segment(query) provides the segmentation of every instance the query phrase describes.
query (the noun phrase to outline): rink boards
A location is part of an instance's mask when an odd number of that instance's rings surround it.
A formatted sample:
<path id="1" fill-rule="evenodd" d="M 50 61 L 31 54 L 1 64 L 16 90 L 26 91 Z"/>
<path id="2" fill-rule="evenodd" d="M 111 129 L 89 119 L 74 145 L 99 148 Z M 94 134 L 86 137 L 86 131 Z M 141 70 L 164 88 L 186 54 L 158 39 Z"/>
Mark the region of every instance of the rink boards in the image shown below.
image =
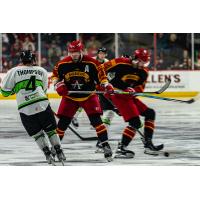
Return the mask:
<path id="1" fill-rule="evenodd" d="M 191 97 L 196 95 L 200 90 L 200 86 L 199 82 L 200 78 L 200 71 L 150 71 L 150 72 L 146 86 L 145 91 L 155 91 L 160 89 L 165 83 L 167 79 L 171 79 L 171 83 L 168 89 L 160 96 L 177 97 Z M 51 78 L 51 73 L 49 73 L 49 80 L 48 97 L 51 98 L 59 98 L 59 97 L 54 90 L 53 83 L 52 85 Z M 15 99 L 15 95 L 11 96 L 6 99 Z M 1 73 L 0 72 L 0 77 L 2 80 L 5 75 Z M 1 94 L 0 95 L 0 99 L 5 99 Z"/>

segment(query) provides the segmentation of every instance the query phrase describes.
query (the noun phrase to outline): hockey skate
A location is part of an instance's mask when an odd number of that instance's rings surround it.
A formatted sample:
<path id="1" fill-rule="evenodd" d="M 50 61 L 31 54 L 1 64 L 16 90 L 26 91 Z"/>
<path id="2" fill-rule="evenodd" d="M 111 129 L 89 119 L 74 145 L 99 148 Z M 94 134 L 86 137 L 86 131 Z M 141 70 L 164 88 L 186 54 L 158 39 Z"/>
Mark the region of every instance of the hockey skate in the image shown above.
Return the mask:
<path id="1" fill-rule="evenodd" d="M 60 162 L 61 162 L 64 167 L 64 161 L 66 161 L 66 158 L 64 154 L 62 149 L 61 149 L 60 145 L 55 145 L 54 147 L 57 157 L 59 161 Z"/>
<path id="2" fill-rule="evenodd" d="M 157 145 L 155 145 L 153 144 L 151 139 L 143 139 L 142 137 L 142 139 L 144 146 L 145 150 L 144 151 L 145 154 L 154 155 L 156 156 L 159 155 L 159 151 L 163 149 L 164 147 L 164 145 L 163 144 Z"/>
<path id="3" fill-rule="evenodd" d="M 76 117 L 75 116 L 72 120 L 72 122 L 71 122 L 74 127 L 77 128 L 79 127 L 79 125 L 78 121 Z"/>
<path id="4" fill-rule="evenodd" d="M 104 150 L 102 145 L 100 141 L 98 139 L 96 146 L 97 149 L 96 149 L 95 153 L 104 153 Z"/>
<path id="5" fill-rule="evenodd" d="M 48 148 L 47 146 L 43 148 L 43 151 L 46 157 L 47 163 L 50 164 L 55 165 L 55 161 L 53 157 L 49 148 L 49 146 Z"/>
<path id="6" fill-rule="evenodd" d="M 55 161 L 56 153 L 56 152 L 53 146 L 51 148 L 51 153 Z"/>
<path id="7" fill-rule="evenodd" d="M 103 143 L 101 144 L 104 152 L 104 157 L 108 160 L 106 161 L 111 162 L 113 160 L 112 157 L 112 151 L 110 146 L 108 142 Z"/>
<path id="8" fill-rule="evenodd" d="M 128 148 L 124 145 L 120 143 L 122 142 L 119 142 L 118 145 L 117 152 L 116 150 L 115 158 L 126 158 L 124 159 L 134 158 L 135 154 L 133 151 L 126 149 Z"/>

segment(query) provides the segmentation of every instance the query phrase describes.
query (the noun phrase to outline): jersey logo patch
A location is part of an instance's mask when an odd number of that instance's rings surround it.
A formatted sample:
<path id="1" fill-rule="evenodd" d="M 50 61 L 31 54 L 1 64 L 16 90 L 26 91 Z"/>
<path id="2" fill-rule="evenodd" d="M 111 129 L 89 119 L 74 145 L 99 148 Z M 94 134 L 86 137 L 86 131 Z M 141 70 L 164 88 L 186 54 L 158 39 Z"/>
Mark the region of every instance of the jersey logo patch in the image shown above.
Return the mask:
<path id="1" fill-rule="evenodd" d="M 74 84 L 71 84 L 73 89 L 77 89 L 80 90 L 82 88 L 83 84 L 80 84 L 78 80 L 76 80 Z"/>
<path id="2" fill-rule="evenodd" d="M 110 81 L 115 78 L 116 73 L 114 72 L 109 72 L 107 75 L 109 81 Z"/>
<path id="3" fill-rule="evenodd" d="M 89 72 L 89 65 L 86 65 L 85 68 L 85 72 Z"/>

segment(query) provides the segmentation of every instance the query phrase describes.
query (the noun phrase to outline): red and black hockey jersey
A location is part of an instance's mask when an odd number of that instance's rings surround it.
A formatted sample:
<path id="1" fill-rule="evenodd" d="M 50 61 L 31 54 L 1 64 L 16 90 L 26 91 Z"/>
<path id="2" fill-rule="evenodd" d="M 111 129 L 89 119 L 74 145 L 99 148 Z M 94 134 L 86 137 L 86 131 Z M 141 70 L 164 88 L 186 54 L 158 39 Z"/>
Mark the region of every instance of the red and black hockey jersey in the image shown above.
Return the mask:
<path id="1" fill-rule="evenodd" d="M 57 63 L 53 71 L 52 80 L 56 80 L 59 81 L 64 80 L 65 83 L 69 91 L 95 91 L 95 88 L 96 84 L 107 82 L 107 77 L 105 72 L 103 68 L 100 68 L 100 63 L 96 60 L 86 55 L 85 54 L 79 62 L 75 63 L 70 56 L 67 57 Z M 86 94 L 71 94 L 65 97 L 78 101 L 82 101 L 87 99 L 90 95 Z"/>
<path id="2" fill-rule="evenodd" d="M 105 69 L 109 82 L 117 89 L 124 90 L 128 87 L 132 87 L 133 88 L 138 92 L 143 92 L 147 80 L 148 74 L 148 69 L 145 67 L 137 67 L 133 65 L 131 60 L 128 58 L 116 58 L 107 62 L 100 66 Z"/>

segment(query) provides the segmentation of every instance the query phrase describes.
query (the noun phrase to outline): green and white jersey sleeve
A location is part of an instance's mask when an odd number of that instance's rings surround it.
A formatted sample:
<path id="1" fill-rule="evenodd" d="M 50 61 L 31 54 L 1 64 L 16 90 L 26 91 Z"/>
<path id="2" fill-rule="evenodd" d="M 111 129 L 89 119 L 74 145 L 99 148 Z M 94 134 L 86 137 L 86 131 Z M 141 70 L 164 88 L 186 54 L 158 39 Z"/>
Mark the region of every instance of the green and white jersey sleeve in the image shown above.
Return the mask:
<path id="1" fill-rule="evenodd" d="M 46 110 L 47 107 L 49 103 L 46 93 L 48 86 L 48 75 L 47 71 L 43 68 L 38 66 L 17 66 L 8 71 L 8 72 L 2 82 L 1 91 L 2 95 L 6 97 L 7 96 L 14 94 L 16 94 L 17 103 L 19 111 L 20 112 L 29 115 L 35 114 L 40 112 Z"/>

